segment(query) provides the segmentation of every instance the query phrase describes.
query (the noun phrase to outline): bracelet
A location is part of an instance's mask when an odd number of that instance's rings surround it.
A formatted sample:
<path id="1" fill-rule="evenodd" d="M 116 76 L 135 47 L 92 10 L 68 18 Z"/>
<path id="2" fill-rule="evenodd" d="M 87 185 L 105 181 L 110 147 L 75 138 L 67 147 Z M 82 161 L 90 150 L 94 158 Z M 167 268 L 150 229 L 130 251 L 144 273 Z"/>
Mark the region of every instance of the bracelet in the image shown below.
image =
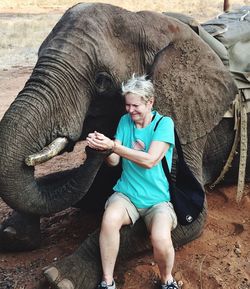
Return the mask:
<path id="1" fill-rule="evenodd" d="M 116 147 L 116 143 L 117 142 L 113 141 L 113 146 L 111 150 L 113 153 Z"/>

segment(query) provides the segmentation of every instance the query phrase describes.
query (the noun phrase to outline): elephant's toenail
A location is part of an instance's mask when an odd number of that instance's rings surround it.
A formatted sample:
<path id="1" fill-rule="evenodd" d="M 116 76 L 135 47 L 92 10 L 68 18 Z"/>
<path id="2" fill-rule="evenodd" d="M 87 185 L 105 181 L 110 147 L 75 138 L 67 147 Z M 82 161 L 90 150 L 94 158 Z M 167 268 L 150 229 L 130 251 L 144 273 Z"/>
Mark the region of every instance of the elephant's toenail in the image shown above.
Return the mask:
<path id="1" fill-rule="evenodd" d="M 50 267 L 44 271 L 44 273 L 45 277 L 49 280 L 47 281 L 53 282 L 57 281 L 56 280 L 59 276 L 59 271 L 54 267 Z"/>
<path id="2" fill-rule="evenodd" d="M 3 230 L 3 232 L 9 235 L 14 236 L 16 235 L 16 230 L 12 227 L 9 226 Z"/>
<path id="3" fill-rule="evenodd" d="M 58 289 L 74 289 L 74 285 L 73 284 L 70 280 L 66 279 L 64 279 L 57 284 Z"/>

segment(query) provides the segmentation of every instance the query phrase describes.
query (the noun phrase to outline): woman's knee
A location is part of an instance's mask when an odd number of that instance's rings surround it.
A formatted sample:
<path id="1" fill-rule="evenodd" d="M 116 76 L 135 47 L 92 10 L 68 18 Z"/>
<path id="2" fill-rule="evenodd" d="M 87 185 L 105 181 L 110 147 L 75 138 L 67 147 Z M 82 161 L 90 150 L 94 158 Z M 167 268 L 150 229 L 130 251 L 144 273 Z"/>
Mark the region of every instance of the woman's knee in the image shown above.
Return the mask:
<path id="1" fill-rule="evenodd" d="M 158 234 L 154 234 L 152 235 L 151 236 L 151 241 L 153 248 L 157 249 L 166 248 L 172 248 L 173 246 L 172 240 L 170 235 Z"/>
<path id="2" fill-rule="evenodd" d="M 102 221 L 102 229 L 111 230 L 111 231 L 117 229 L 119 230 L 123 224 L 124 222 L 124 213 L 120 210 L 116 208 L 113 207 L 115 206 L 109 206 L 111 207 L 107 207 L 104 213 Z"/>

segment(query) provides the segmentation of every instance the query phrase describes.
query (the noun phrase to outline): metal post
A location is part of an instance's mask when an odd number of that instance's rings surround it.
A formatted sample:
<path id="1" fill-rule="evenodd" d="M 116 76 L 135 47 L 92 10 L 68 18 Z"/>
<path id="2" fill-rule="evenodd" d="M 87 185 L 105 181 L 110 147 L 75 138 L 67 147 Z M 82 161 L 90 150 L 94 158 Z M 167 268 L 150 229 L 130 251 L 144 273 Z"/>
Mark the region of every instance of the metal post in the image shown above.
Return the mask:
<path id="1" fill-rule="evenodd" d="M 230 3 L 229 2 L 231 1 L 227 0 L 224 0 L 224 9 L 223 7 L 224 11 L 225 12 L 229 12 L 230 8 Z"/>

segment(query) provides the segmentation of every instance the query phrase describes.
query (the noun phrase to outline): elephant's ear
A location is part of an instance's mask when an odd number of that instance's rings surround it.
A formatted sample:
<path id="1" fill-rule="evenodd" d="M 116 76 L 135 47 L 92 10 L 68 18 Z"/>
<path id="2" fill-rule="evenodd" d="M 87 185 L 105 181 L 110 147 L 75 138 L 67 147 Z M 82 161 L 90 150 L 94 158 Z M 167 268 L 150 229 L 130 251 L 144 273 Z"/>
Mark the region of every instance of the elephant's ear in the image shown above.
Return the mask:
<path id="1" fill-rule="evenodd" d="M 172 117 L 178 130 L 181 143 L 185 144 L 193 141 L 198 138 L 203 136 L 212 130 L 219 122 L 235 97 L 237 90 L 231 76 L 215 53 L 204 43 L 200 40 L 195 38 L 173 43 L 172 43 L 160 51 L 156 56 L 150 74 L 156 90 L 156 109 L 163 114 L 168 115 Z"/>

